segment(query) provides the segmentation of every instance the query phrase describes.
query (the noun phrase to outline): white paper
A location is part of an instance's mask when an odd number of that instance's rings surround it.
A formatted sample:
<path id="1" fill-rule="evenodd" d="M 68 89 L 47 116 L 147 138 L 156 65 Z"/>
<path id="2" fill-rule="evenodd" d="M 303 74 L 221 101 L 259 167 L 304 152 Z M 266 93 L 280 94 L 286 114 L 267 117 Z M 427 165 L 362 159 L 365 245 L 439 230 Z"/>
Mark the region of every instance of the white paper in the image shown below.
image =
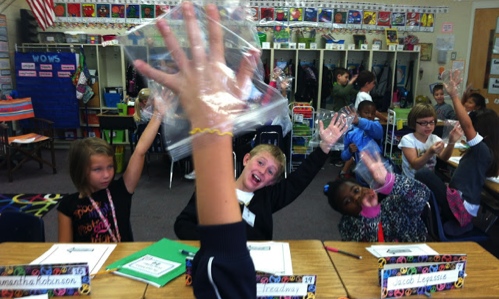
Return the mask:
<path id="1" fill-rule="evenodd" d="M 122 266 L 124 268 L 132 270 L 140 273 L 158 278 L 179 267 L 181 264 L 173 261 L 167 260 L 150 255 L 148 254 L 136 260 L 134 260 Z"/>
<path id="2" fill-rule="evenodd" d="M 37 138 L 34 137 L 32 138 L 18 139 L 14 139 L 13 142 L 18 143 L 26 144 L 31 143 Z"/>
<path id="3" fill-rule="evenodd" d="M 33 295 L 22 297 L 20 298 L 27 299 L 49 299 L 48 294 L 42 294 L 40 295 Z"/>
<path id="4" fill-rule="evenodd" d="M 91 275 L 97 273 L 115 248 L 117 244 L 55 244 L 43 254 L 32 262 L 30 264 L 65 264 L 84 263 L 88 263 L 89 267 L 89 271 Z"/>
<path id="5" fill-rule="evenodd" d="M 289 243 L 283 242 L 246 242 L 255 267 L 256 271 L 264 272 L 279 275 L 293 275 L 291 257 Z"/>
<path id="6" fill-rule="evenodd" d="M 459 164 L 460 160 L 462 157 L 463 156 L 453 156 L 449 158 L 449 161 L 452 162 Z"/>
<path id="7" fill-rule="evenodd" d="M 373 245 L 370 247 L 368 247 L 365 249 L 378 258 L 380 257 L 403 256 L 412 255 L 410 256 L 431 255 L 438 255 L 438 253 L 426 244 L 409 244 L 405 245 Z"/>

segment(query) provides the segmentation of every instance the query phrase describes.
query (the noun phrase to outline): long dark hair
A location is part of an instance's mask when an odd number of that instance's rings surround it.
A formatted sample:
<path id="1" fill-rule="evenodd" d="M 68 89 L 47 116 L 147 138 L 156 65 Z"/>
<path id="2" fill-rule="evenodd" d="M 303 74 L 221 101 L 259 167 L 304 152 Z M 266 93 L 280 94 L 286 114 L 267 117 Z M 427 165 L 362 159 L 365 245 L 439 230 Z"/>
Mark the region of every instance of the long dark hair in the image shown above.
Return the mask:
<path id="1" fill-rule="evenodd" d="M 483 141 L 488 147 L 491 151 L 493 158 L 490 166 L 486 173 L 486 176 L 491 177 L 499 176 L 499 117 L 495 111 L 490 109 L 481 109 L 470 112 L 470 117 L 472 121 L 474 129 L 484 138 Z"/>

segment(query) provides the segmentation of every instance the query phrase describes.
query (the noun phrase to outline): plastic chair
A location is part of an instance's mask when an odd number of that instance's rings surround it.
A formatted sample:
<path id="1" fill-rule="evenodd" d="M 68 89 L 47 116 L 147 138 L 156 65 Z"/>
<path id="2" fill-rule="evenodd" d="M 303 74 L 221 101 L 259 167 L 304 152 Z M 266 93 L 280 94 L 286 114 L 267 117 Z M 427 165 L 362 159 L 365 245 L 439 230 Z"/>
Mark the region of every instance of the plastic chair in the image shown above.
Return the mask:
<path id="1" fill-rule="evenodd" d="M 5 211 L 0 214 L 0 242 L 45 242 L 45 238 L 44 223 L 42 219 L 31 214 L 15 211 Z"/>
<path id="2" fill-rule="evenodd" d="M 436 241 L 447 242 L 457 242 L 470 241 L 479 242 L 487 240 L 489 238 L 487 234 L 477 227 L 474 226 L 472 230 L 466 233 L 459 236 L 450 236 L 445 233 L 440 215 L 440 211 L 437 202 L 433 193 L 432 192 L 430 198 L 421 216 L 428 230 L 428 233 L 432 239 Z"/>

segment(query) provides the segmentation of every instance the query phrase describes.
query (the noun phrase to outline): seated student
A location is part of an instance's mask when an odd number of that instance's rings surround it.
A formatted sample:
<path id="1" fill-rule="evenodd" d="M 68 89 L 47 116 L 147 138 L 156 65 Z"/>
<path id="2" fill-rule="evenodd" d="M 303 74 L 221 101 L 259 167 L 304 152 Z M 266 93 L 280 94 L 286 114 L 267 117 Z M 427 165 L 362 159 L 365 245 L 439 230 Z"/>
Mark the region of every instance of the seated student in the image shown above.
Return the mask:
<path id="1" fill-rule="evenodd" d="M 469 87 L 465 92 L 461 100 L 462 105 L 464 106 L 466 111 L 469 113 L 472 111 L 474 111 L 487 108 L 486 107 L 486 103 L 485 99 L 481 94 L 477 93 L 471 93 L 471 87 Z"/>
<path id="2" fill-rule="evenodd" d="M 403 136 L 399 143 L 398 147 L 402 150 L 402 170 L 404 175 L 413 178 L 416 171 L 422 168 L 427 168 L 433 172 L 437 161 L 436 158 L 446 161 L 451 157 L 454 147 L 456 141 L 460 139 L 463 133 L 460 126 L 455 126 L 449 135 L 449 142 L 447 146 L 444 143 L 441 138 L 433 134 L 437 121 L 436 113 L 433 107 L 429 104 L 418 103 L 410 111 L 408 117 L 408 126 L 416 131 Z"/>
<path id="3" fill-rule="evenodd" d="M 133 116 L 134 119 L 137 124 L 144 124 L 148 122 L 151 117 L 151 111 L 144 111 L 147 109 L 146 106 L 148 100 L 150 95 L 150 91 L 149 88 L 144 88 L 139 91 L 139 92 L 135 101 L 135 107 L 134 105 L 135 110 Z"/>
<path id="4" fill-rule="evenodd" d="M 62 198 L 58 206 L 59 236 L 58 241 L 63 243 L 72 242 L 128 242 L 133 241 L 130 220 L 131 202 L 132 196 L 141 176 L 144 164 L 145 156 L 153 141 L 161 124 L 162 116 L 165 111 L 164 101 L 160 99 L 155 99 L 154 114 L 141 136 L 131 156 L 123 176 L 116 180 L 114 179 L 116 167 L 114 148 L 101 138 L 89 138 L 72 141 L 69 152 L 69 170 L 72 181 L 78 191 Z"/>
<path id="5" fill-rule="evenodd" d="M 381 186 L 375 190 L 361 186 L 356 181 L 340 179 L 326 184 L 323 190 L 332 208 L 343 215 L 338 225 L 342 241 L 375 242 L 425 242 L 427 230 L 420 216 L 430 196 L 430 191 L 425 185 L 418 181 L 405 176 L 387 172 L 380 158 L 373 158 L 366 152 L 361 152 L 362 158 L 374 181 Z M 378 193 L 389 195 L 384 200 L 379 200 Z"/>
<path id="6" fill-rule="evenodd" d="M 359 160 L 359 154 L 369 142 L 374 140 L 378 146 L 380 156 L 382 152 L 380 143 L 383 137 L 383 129 L 380 123 L 374 120 L 374 116 L 376 111 L 376 106 L 374 102 L 370 101 L 362 101 L 358 107 L 357 113 L 353 113 L 355 116 L 352 122 L 354 126 L 344 135 L 344 148 L 341 154 L 342 161 L 348 161 L 352 159 L 355 161 Z M 339 173 L 342 178 L 342 174 L 346 174 L 350 172 L 350 168 L 345 168 Z M 346 162 L 345 166 L 354 164 Z"/>
<path id="7" fill-rule="evenodd" d="M 452 100 L 457 117 L 466 137 L 468 148 L 462 157 L 447 186 L 440 178 L 430 171 L 421 170 L 416 173 L 416 178 L 427 185 L 433 192 L 439 205 L 445 232 L 450 235 L 461 235 L 473 229 L 472 219 L 477 216 L 480 206 L 482 189 L 485 183 L 486 177 L 494 177 L 499 175 L 499 121 L 499 117 L 495 111 L 490 109 L 481 109 L 468 113 L 464 107 L 458 94 L 458 86 L 461 81 L 457 73 L 451 73 L 449 82 L 445 87 Z"/>
<path id="8" fill-rule="evenodd" d="M 288 174 L 287 178 L 279 181 L 280 177 L 284 170 L 285 156 L 278 147 L 266 144 L 258 145 L 243 157 L 244 168 L 236 181 L 237 196 L 243 217 L 246 223 L 248 240 L 273 240 L 273 223 L 272 214 L 292 203 L 306 188 L 320 170 L 328 158 L 331 147 L 346 130 L 345 126 L 339 122 L 334 124 L 339 117 L 336 113 L 327 129 L 320 121 L 319 128 L 321 140 L 320 146 L 305 159 L 295 172 Z M 179 239 L 195 240 L 199 239 L 198 218 L 196 211 L 196 197 L 200 190 L 196 190 L 187 205 L 176 219 L 174 226 L 175 233 Z"/>
<path id="9" fill-rule="evenodd" d="M 456 117 L 454 110 L 451 105 L 445 103 L 444 96 L 444 88 L 442 84 L 438 84 L 433 87 L 433 96 L 436 102 L 434 106 L 435 111 L 438 119 L 442 120 L 451 119 L 453 120 L 457 118 Z"/>

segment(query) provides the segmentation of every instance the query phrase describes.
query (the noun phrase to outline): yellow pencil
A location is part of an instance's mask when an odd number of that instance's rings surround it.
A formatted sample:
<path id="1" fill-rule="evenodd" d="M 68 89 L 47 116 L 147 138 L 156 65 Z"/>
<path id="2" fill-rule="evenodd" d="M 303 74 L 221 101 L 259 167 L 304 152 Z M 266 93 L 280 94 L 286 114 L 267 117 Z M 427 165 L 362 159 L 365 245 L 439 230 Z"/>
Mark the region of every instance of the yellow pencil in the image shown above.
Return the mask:
<path id="1" fill-rule="evenodd" d="M 115 268 L 111 269 L 101 270 L 95 273 L 96 274 L 91 274 L 91 276 L 95 276 L 97 275 L 111 273 L 116 271 L 120 269 L 121 268 Z"/>

